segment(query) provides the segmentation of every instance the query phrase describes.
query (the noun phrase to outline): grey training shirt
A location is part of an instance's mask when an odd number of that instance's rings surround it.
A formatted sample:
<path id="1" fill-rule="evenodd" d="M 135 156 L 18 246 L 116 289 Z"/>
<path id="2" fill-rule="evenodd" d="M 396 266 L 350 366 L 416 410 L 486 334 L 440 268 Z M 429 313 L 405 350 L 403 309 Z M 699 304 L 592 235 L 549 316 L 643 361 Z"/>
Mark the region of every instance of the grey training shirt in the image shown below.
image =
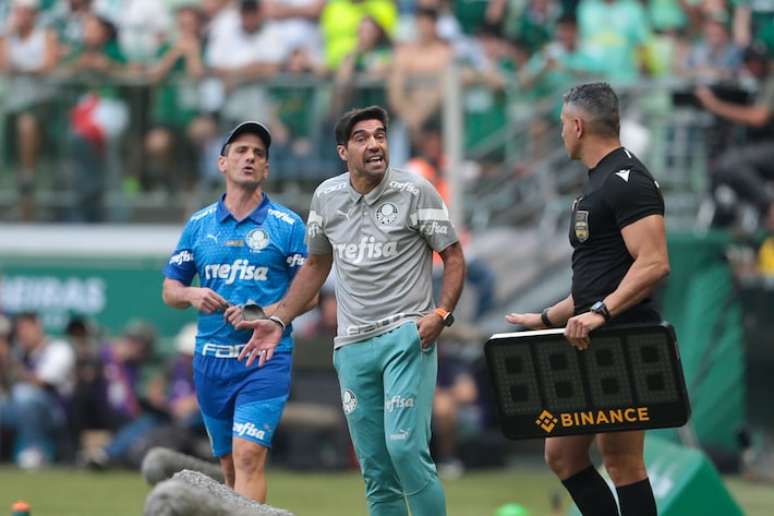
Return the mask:
<path id="1" fill-rule="evenodd" d="M 319 255 L 333 254 L 336 276 L 336 286 L 338 334 L 335 340 L 335 347 L 367 339 L 388 332 L 407 320 L 416 320 L 433 310 L 432 285 L 432 250 L 441 251 L 458 240 L 445 204 L 433 186 L 420 175 L 389 168 L 380 184 L 366 195 L 361 195 L 351 186 L 348 172 L 325 181 L 316 190 L 310 207 L 306 239 L 309 253 Z"/>

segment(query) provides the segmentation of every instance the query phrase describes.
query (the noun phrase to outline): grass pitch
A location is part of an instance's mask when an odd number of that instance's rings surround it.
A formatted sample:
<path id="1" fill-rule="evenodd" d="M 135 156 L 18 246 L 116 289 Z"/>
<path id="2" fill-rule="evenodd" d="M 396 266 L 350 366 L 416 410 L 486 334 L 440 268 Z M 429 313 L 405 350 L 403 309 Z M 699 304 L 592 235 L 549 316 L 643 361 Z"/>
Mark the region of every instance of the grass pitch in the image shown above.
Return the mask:
<path id="1" fill-rule="evenodd" d="M 8 465 L 0 468 L 0 514 L 10 513 L 10 504 L 18 498 L 30 502 L 32 516 L 141 516 L 145 497 L 149 490 L 137 472 L 109 472 L 95 473 L 66 469 L 54 469 L 33 473 L 23 472 Z M 528 508 L 531 516 L 554 516 L 550 509 L 551 493 L 561 492 L 561 485 L 544 467 L 499 470 L 470 472 L 458 480 L 444 482 L 449 506 L 449 516 L 493 516 L 497 507 L 509 502 L 517 502 Z M 366 514 L 362 483 L 357 472 L 307 474 L 274 469 L 269 471 L 269 504 L 290 510 L 299 516 L 362 516 Z M 770 485 L 752 484 L 737 478 L 726 478 L 726 484 L 749 516 L 771 516 L 774 505 L 774 490 Z M 567 514 L 568 500 L 562 494 L 563 510 L 557 514 Z"/>

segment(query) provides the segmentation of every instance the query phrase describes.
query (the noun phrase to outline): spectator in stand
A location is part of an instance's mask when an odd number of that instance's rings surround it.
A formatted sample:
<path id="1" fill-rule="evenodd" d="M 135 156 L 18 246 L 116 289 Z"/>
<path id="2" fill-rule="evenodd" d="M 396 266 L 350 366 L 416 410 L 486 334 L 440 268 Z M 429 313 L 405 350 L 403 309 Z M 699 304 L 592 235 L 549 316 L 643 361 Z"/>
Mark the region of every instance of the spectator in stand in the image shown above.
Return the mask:
<path id="1" fill-rule="evenodd" d="M 272 127 L 272 152 L 273 170 L 280 171 L 273 176 L 275 181 L 312 179 L 318 181 L 322 174 L 312 166 L 313 141 L 319 132 L 321 119 L 324 115 L 320 107 L 319 84 L 313 80 L 323 74 L 323 70 L 305 46 L 301 45 L 293 49 L 281 68 L 282 80 L 269 88 L 274 112 Z"/>
<path id="2" fill-rule="evenodd" d="M 65 328 L 65 336 L 69 342 L 75 354 L 75 384 L 69 411 L 70 444 L 74 450 L 80 446 L 82 434 L 86 430 L 109 428 L 110 423 L 105 408 L 104 382 L 99 354 L 100 344 L 98 330 L 86 319 L 81 316 L 72 316 Z"/>
<path id="3" fill-rule="evenodd" d="M 500 24 L 502 20 L 499 18 L 500 12 L 496 7 L 497 12 L 492 11 L 492 4 L 498 0 L 449 0 L 451 10 L 458 21 L 463 32 L 468 35 L 474 35 L 479 33 L 482 27 L 488 24 Z M 502 0 L 503 7 L 507 4 L 509 0 Z"/>
<path id="4" fill-rule="evenodd" d="M 729 7 L 733 6 L 733 35 L 734 43 L 740 48 L 747 48 L 757 43 L 763 45 L 769 54 L 774 54 L 774 9 L 769 1 L 741 0 L 730 0 Z M 720 7 L 726 7 L 721 2 Z"/>
<path id="5" fill-rule="evenodd" d="M 43 15 L 46 25 L 51 27 L 56 33 L 59 43 L 59 57 L 64 58 L 72 54 L 76 48 L 82 45 L 83 41 L 85 19 L 92 13 L 92 6 L 93 0 L 59 0 L 54 6 Z"/>
<path id="6" fill-rule="evenodd" d="M 75 354 L 67 342 L 60 340 L 52 340 L 45 333 L 36 313 L 28 312 L 17 314 L 14 321 L 14 335 L 19 359 L 12 366 L 15 379 L 9 399 L 0 400 L 0 424 L 15 430 L 14 456 L 18 466 L 25 469 L 34 469 L 54 461 L 57 456 L 59 439 L 66 429 L 66 418 L 65 407 L 72 393 L 74 377 Z"/>
<path id="7" fill-rule="evenodd" d="M 105 219 L 104 193 L 108 188 L 116 190 L 120 187 L 116 172 L 109 166 L 108 157 L 110 150 L 123 132 L 128 122 L 128 109 L 120 97 L 118 88 L 110 82 L 125 72 L 126 59 L 118 44 L 116 26 L 108 20 L 95 14 L 86 14 L 83 20 L 83 40 L 65 61 L 65 71 L 72 77 L 89 77 L 101 79 L 104 86 L 92 89 L 85 88 L 80 91 L 81 96 L 70 114 L 70 124 L 69 145 L 72 173 L 73 188 L 78 196 L 69 218 L 74 221 L 99 222 Z"/>
<path id="8" fill-rule="evenodd" d="M 168 1 L 152 0 L 131 0 L 109 1 L 97 0 L 100 14 L 108 17 L 117 24 L 119 43 L 127 61 L 139 71 L 151 64 L 159 52 L 160 48 L 173 27 L 172 13 Z"/>
<path id="9" fill-rule="evenodd" d="M 290 48 L 303 51 L 311 60 L 315 67 L 323 65 L 323 42 L 319 22 L 326 0 L 266 0 L 263 8 L 265 15 L 277 25 L 279 31 L 283 34 L 286 44 Z"/>
<path id="10" fill-rule="evenodd" d="M 239 15 L 239 11 L 232 0 L 199 0 L 198 3 L 201 7 L 206 23 L 205 30 L 208 38 L 219 37 L 215 35 L 224 30 L 228 30 L 234 23 L 238 23 Z"/>
<path id="11" fill-rule="evenodd" d="M 771 61 L 764 51 L 753 48 L 747 51 L 745 58 L 745 65 L 753 74 L 758 81 L 758 94 L 751 105 L 720 99 L 709 87 L 701 86 L 696 91 L 696 95 L 705 109 L 724 120 L 744 126 L 748 129 L 748 140 L 745 144 L 731 146 L 712 162 L 710 171 L 712 175 L 713 190 L 717 191 L 718 185 L 725 185 L 731 188 L 740 199 L 751 203 L 757 208 L 764 226 L 770 231 L 774 232 L 774 200 L 766 188 L 766 183 L 774 180 L 774 144 L 772 137 L 774 126 L 774 76 L 771 72 Z"/>
<path id="12" fill-rule="evenodd" d="M 537 100 L 555 96 L 559 92 L 564 91 L 572 85 L 587 80 L 591 77 L 602 73 L 602 64 L 595 59 L 580 47 L 578 39 L 578 29 L 576 19 L 571 16 L 562 16 L 557 22 L 553 38 L 549 43 L 532 57 L 519 75 L 519 82 L 522 88 L 531 92 Z M 558 116 L 561 109 L 561 99 L 552 115 Z"/>
<path id="13" fill-rule="evenodd" d="M 195 322 L 182 327 L 175 340 L 175 346 L 178 354 L 169 361 L 163 374 L 157 375 L 150 381 L 146 396 L 140 401 L 143 408 L 141 415 L 120 427 L 111 441 L 103 448 L 96 451 L 86 461 L 87 466 L 97 469 L 118 465 L 138 466 L 147 451 L 154 446 L 163 446 L 187 453 L 194 451 L 195 447 L 194 439 L 204 433 L 204 426 L 195 393 L 193 378 L 193 357 L 195 345 L 196 329 Z"/>
<path id="14" fill-rule="evenodd" d="M 530 0 L 524 5 L 506 0 L 492 0 L 487 9 L 487 20 L 490 25 L 501 25 L 503 33 L 507 38 L 519 41 L 528 49 L 530 53 L 536 52 L 549 42 L 557 20 L 561 16 L 562 12 L 560 4 L 554 0 Z"/>
<path id="15" fill-rule="evenodd" d="M 148 77 L 155 86 L 151 112 L 152 128 L 145 137 L 145 149 L 149 159 L 145 188 L 159 181 L 171 192 L 190 191 L 197 178 L 185 173 L 197 169 L 197 161 L 207 142 L 217 135 L 217 126 L 213 117 L 205 112 L 199 98 L 199 81 L 205 76 L 203 31 L 204 25 L 204 13 L 195 3 L 182 3 L 175 12 L 177 30 L 174 39 L 164 44 L 159 50 L 158 61 L 149 69 Z"/>
<path id="16" fill-rule="evenodd" d="M 516 71 L 523 66 L 523 60 L 514 44 L 504 38 L 500 26 L 485 25 L 473 40 L 475 47 L 475 53 L 470 54 L 469 59 L 459 60 L 462 65 L 462 79 L 465 90 L 463 97 L 464 108 L 464 150 L 471 151 L 478 156 L 477 161 L 486 167 L 488 163 L 501 163 L 503 159 L 502 152 L 481 154 L 477 146 L 504 130 L 508 123 L 508 111 L 506 91 L 515 84 Z"/>
<path id="17" fill-rule="evenodd" d="M 45 79 L 46 75 L 54 69 L 58 60 L 57 42 L 54 32 L 44 27 L 38 16 L 40 0 L 11 0 L 12 8 L 4 36 L 0 36 L 0 74 L 7 74 L 9 82 L 3 101 L 3 111 L 9 115 L 8 126 L 13 132 L 14 148 L 18 149 L 17 187 L 20 195 L 20 218 L 26 222 L 34 217 L 34 181 L 44 137 L 42 121 L 47 115 L 46 108 L 53 91 Z"/>
<path id="18" fill-rule="evenodd" d="M 453 58 L 453 52 L 451 46 L 439 37 L 436 24 L 439 13 L 436 9 L 421 8 L 416 12 L 417 28 L 417 37 L 416 41 L 400 45 L 397 49 L 388 84 L 388 97 L 392 108 L 406 125 L 412 141 L 417 137 L 423 124 L 439 114 L 443 95 L 443 82 L 445 73 Z"/>
<path id="19" fill-rule="evenodd" d="M 649 24 L 643 6 L 635 0 L 581 0 L 578 6 L 577 16 L 581 45 L 581 49 L 603 66 L 605 78 L 613 84 L 629 85 L 635 83 L 640 76 L 642 65 L 643 50 L 650 36 Z"/>
<path id="20" fill-rule="evenodd" d="M 342 60 L 357 47 L 358 33 L 358 28 L 362 19 L 368 16 L 375 20 L 384 30 L 387 34 L 392 35 L 397 26 L 398 20 L 398 12 L 394 0 L 330 0 L 325 6 L 322 12 L 320 22 L 325 44 L 325 62 L 327 67 L 332 70 L 337 69 Z"/>
<path id="21" fill-rule="evenodd" d="M 449 42 L 455 47 L 455 53 L 463 53 L 470 42 L 470 38 L 464 33 L 460 21 L 455 15 L 447 0 L 417 0 L 410 4 L 398 3 L 400 10 L 400 16 L 398 29 L 392 36 L 396 42 L 406 42 L 415 40 L 416 29 L 416 11 L 428 8 L 438 11 L 437 30 L 439 37 Z M 460 46 L 462 50 L 456 50 L 456 46 Z"/>
<path id="22" fill-rule="evenodd" d="M 224 123 L 230 125 L 233 121 L 243 120 L 246 113 L 266 114 L 274 112 L 270 97 L 263 86 L 255 84 L 255 81 L 270 79 L 278 73 L 283 62 L 289 54 L 283 35 L 275 24 L 266 18 L 262 11 L 262 6 L 259 0 L 239 0 L 239 16 L 235 18 L 227 17 L 228 11 L 225 11 L 219 25 L 209 41 L 205 54 L 205 63 L 209 71 L 219 79 L 220 92 L 213 91 L 213 108 L 221 108 L 220 113 Z"/>
<path id="23" fill-rule="evenodd" d="M 742 53 L 733 43 L 727 27 L 727 14 L 722 17 L 707 15 L 704 21 L 702 38 L 693 44 L 682 62 L 678 64 L 678 74 L 683 77 L 694 80 L 702 84 L 713 84 L 734 79 L 742 63 Z"/>
<path id="24" fill-rule="evenodd" d="M 120 338 L 100 351 L 101 374 L 104 379 L 103 395 L 105 404 L 103 411 L 107 414 L 111 429 L 115 430 L 138 417 L 142 412 L 141 393 L 153 367 L 153 355 L 156 338 L 156 333 L 152 326 L 141 321 L 133 321 L 128 324 Z"/>
<path id="25" fill-rule="evenodd" d="M 360 21 L 357 33 L 357 43 L 355 49 L 344 58 L 336 71 L 335 80 L 335 89 L 332 98 L 331 114 L 332 118 L 336 118 L 342 113 L 357 106 L 372 105 L 383 105 L 387 103 L 384 91 L 384 84 L 388 78 L 393 56 L 393 48 L 391 39 L 384 28 L 373 17 L 367 16 Z M 366 84 L 355 84 L 358 78 L 368 80 Z"/>

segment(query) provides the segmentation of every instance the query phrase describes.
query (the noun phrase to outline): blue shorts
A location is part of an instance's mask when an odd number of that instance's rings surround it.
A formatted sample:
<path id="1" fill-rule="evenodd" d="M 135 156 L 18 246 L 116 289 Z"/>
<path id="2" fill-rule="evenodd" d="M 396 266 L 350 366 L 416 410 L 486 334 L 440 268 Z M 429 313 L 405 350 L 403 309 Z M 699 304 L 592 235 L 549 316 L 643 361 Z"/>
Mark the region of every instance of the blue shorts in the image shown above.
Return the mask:
<path id="1" fill-rule="evenodd" d="M 255 362 L 250 368 L 234 358 L 218 358 L 197 353 L 193 361 L 194 376 L 197 398 L 209 436 L 214 457 L 221 457 L 232 452 L 232 439 L 236 437 L 254 442 L 269 449 L 289 394 L 291 372 L 292 352 L 278 352 L 260 369 Z"/>

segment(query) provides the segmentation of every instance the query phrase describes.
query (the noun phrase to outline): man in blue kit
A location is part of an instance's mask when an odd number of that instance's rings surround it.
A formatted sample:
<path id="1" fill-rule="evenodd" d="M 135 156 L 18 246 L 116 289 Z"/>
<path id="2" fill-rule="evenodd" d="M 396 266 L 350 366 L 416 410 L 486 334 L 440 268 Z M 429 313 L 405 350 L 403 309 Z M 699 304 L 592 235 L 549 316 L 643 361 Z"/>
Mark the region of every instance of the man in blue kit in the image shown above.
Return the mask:
<path id="1" fill-rule="evenodd" d="M 181 310 L 192 306 L 199 312 L 194 371 L 197 396 L 215 456 L 219 457 L 226 481 L 237 493 L 264 503 L 266 498 L 265 466 L 268 451 L 288 397 L 293 343 L 290 325 L 285 329 L 273 360 L 263 368 L 247 367 L 237 359 L 243 346 L 250 338 L 252 332 L 235 329 L 243 316 L 243 307 L 257 305 L 269 315 L 286 292 L 291 281 L 306 259 L 305 225 L 296 213 L 271 201 L 261 188 L 269 173 L 268 159 L 271 135 L 261 123 L 244 121 L 230 133 L 223 146 L 218 161 L 218 168 L 225 178 L 226 192 L 219 201 L 193 214 L 187 223 L 177 246 L 164 270 L 163 299 L 166 304 Z M 193 278 L 198 275 L 199 287 L 191 286 Z M 316 304 L 316 298 L 308 305 L 307 310 Z"/>

